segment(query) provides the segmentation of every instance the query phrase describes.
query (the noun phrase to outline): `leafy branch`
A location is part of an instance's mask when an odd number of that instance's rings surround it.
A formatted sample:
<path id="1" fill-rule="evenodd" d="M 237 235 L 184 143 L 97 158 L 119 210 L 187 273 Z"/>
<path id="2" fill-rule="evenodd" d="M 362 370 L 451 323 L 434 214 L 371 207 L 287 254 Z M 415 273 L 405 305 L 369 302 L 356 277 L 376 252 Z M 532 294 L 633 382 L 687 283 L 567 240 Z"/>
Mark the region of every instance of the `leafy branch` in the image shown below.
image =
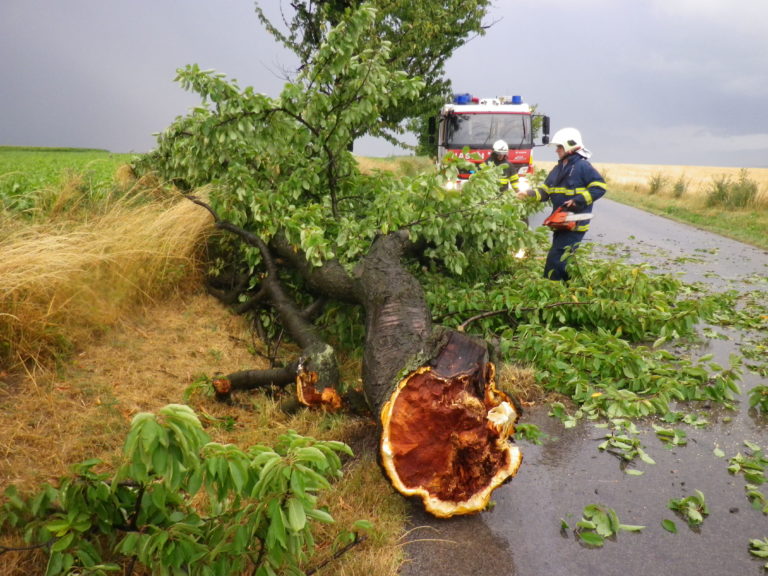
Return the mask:
<path id="1" fill-rule="evenodd" d="M 628 467 L 638 456 L 642 461 L 648 464 L 655 464 L 655 462 L 645 451 L 640 440 L 637 436 L 638 431 L 635 425 L 631 421 L 624 419 L 616 419 L 611 421 L 613 428 L 608 434 L 604 436 L 605 440 L 598 446 L 599 450 L 604 451 L 617 457 L 622 461 L 622 470 L 631 475 L 640 475 L 644 472 L 628 468 Z M 598 424 L 597 427 L 606 427 L 608 424 Z"/>
<path id="2" fill-rule="evenodd" d="M 705 517 L 709 515 L 709 509 L 703 493 L 699 490 L 695 490 L 695 494 L 677 499 L 670 499 L 668 503 L 668 508 L 674 511 L 682 517 L 688 524 L 691 528 L 697 528 L 703 524 Z"/>
<path id="3" fill-rule="evenodd" d="M 58 489 L 48 485 L 25 499 L 13 485 L 6 489 L 0 513 L 0 529 L 21 531 L 28 546 L 23 549 L 47 548 L 49 557 L 47 576 L 83 571 L 97 575 L 117 570 L 120 563 L 129 566 L 128 575 L 138 566 L 150 567 L 164 574 L 192 570 L 196 574 L 229 575 L 247 570 L 257 574 L 273 574 L 282 570 L 301 575 L 301 568 L 314 552 L 315 542 L 312 532 L 314 523 L 334 523 L 329 511 L 318 505 L 318 493 L 329 488 L 331 480 L 341 477 L 342 455 L 352 455 L 348 446 L 339 442 L 313 440 L 291 432 L 280 437 L 274 447 L 256 445 L 247 450 L 211 442 L 194 412 L 188 406 L 171 404 L 154 413 L 139 413 L 134 418 L 124 444 L 124 462 L 114 476 L 94 471 L 104 463 L 95 458 L 74 466 L 74 475 L 60 479 Z M 345 543 L 338 554 L 361 542 L 359 532 L 372 528 L 368 522 L 357 522 L 352 531 L 341 533 Z M 13 549 L 4 545 L 0 553 Z"/>

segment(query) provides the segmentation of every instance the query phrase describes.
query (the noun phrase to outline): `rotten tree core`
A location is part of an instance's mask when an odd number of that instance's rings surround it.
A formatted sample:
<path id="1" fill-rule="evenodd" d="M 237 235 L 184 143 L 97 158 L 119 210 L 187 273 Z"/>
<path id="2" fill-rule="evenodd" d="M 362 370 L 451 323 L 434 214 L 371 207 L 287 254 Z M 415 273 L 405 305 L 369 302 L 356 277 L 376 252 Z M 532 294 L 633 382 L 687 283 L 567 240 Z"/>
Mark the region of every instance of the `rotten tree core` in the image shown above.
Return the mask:
<path id="1" fill-rule="evenodd" d="M 407 488 L 423 487 L 438 499 L 449 501 L 462 501 L 484 488 L 497 470 L 508 466 L 509 453 L 493 450 L 498 434 L 489 428 L 486 416 L 490 408 L 468 391 L 468 378 L 459 378 L 449 381 L 436 377 L 431 371 L 413 376 L 396 400 L 394 411 L 397 415 L 390 422 L 390 440 L 394 448 L 394 461 L 401 480 Z"/>
<path id="2" fill-rule="evenodd" d="M 513 431 L 518 416 L 509 398 L 494 387 L 495 371 L 492 364 L 484 362 L 476 356 L 461 354 L 457 362 L 455 340 L 442 350 L 453 360 L 446 363 L 445 356 L 433 366 L 423 367 L 411 373 L 402 381 L 381 413 L 384 429 L 381 448 L 383 464 L 395 487 L 403 494 L 421 496 L 428 511 L 442 517 L 476 512 L 485 508 L 494 489 L 516 473 L 522 458 L 519 449 L 506 439 Z"/>

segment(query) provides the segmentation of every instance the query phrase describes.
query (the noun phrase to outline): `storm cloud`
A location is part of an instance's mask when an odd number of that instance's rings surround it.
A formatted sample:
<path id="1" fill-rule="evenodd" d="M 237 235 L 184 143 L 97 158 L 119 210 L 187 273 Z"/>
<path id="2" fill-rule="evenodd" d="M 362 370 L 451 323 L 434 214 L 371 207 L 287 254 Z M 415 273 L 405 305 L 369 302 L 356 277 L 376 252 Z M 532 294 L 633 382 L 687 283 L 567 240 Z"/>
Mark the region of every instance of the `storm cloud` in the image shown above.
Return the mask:
<path id="1" fill-rule="evenodd" d="M 598 162 L 756 167 L 768 167 L 768 115 L 763 111 L 768 92 L 768 4 L 763 0 L 583 0 L 576 2 L 557 0 L 498 0 L 488 16 L 488 33 L 469 42 L 452 56 L 445 69 L 456 91 L 488 96 L 519 94 L 552 119 L 552 127 L 576 126 Z M 278 95 L 296 60 L 278 45 L 257 21 L 252 0 L 2 0 L 0 14 L 0 145 L 65 146 L 105 148 L 115 152 L 144 152 L 154 145 L 156 134 L 198 102 L 174 82 L 176 69 L 190 63 L 217 70 L 266 94 Z M 369 138 L 355 148 L 365 156 L 409 153 Z M 278 17 L 280 0 L 261 2 Z M 538 155 L 547 160 L 553 154 L 543 150 Z"/>

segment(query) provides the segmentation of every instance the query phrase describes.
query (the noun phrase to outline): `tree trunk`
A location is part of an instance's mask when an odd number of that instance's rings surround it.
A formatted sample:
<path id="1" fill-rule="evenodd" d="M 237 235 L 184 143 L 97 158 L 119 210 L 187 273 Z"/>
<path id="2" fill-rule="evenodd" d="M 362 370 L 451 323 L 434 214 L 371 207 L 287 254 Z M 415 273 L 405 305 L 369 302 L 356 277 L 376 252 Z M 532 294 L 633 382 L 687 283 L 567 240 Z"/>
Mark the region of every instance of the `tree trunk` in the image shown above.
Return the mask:
<path id="1" fill-rule="evenodd" d="M 508 440 L 518 416 L 510 399 L 495 388 L 495 367 L 489 360 L 488 344 L 462 333 L 438 327 L 433 329 L 421 286 L 400 262 L 409 242 L 403 233 L 394 233 L 377 239 L 357 271 L 358 296 L 366 311 L 366 337 L 363 371 L 363 385 L 370 406 L 379 419 L 381 427 L 380 460 L 394 487 L 405 496 L 420 496 L 427 511 L 440 518 L 476 512 L 486 508 L 492 491 L 516 473 L 522 459 L 521 451 Z"/>

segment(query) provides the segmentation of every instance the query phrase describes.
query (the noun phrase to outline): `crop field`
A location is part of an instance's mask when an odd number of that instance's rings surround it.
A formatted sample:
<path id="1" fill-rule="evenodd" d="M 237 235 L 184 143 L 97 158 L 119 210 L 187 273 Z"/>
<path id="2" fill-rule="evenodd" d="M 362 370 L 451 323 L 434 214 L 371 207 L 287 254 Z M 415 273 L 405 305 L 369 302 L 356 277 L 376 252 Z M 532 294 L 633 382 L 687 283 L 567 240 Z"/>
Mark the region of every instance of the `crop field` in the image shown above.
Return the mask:
<path id="1" fill-rule="evenodd" d="M 683 182 L 686 186 L 686 191 L 694 196 L 706 194 L 713 182 L 725 179 L 735 183 L 744 174 L 756 183 L 764 195 L 768 189 L 768 168 L 703 167 L 699 166 L 654 165 L 609 164 L 594 163 L 607 180 L 623 187 L 648 187 L 649 183 L 660 178 L 664 181 L 662 188 L 672 189 L 677 182 Z"/>
<path id="2" fill-rule="evenodd" d="M 671 192 L 677 182 L 685 185 L 685 192 L 693 196 L 703 196 L 708 192 L 714 182 L 725 179 L 736 183 L 743 174 L 756 183 L 763 196 L 768 194 L 768 168 L 748 168 L 675 165 L 627 164 L 593 162 L 593 164 L 603 176 L 609 184 L 625 189 L 633 189 L 639 191 L 648 191 L 652 183 L 658 182 L 662 185 L 658 192 Z M 555 162 L 538 162 L 536 167 L 549 171 Z"/>
<path id="3" fill-rule="evenodd" d="M 43 190 L 60 187 L 65 181 L 72 179 L 76 175 L 82 186 L 94 191 L 105 190 L 111 187 L 116 169 L 121 165 L 130 161 L 132 154 L 114 154 L 105 150 L 87 149 L 0 147 L 0 206 L 23 210 L 27 208 L 30 194 Z"/>

